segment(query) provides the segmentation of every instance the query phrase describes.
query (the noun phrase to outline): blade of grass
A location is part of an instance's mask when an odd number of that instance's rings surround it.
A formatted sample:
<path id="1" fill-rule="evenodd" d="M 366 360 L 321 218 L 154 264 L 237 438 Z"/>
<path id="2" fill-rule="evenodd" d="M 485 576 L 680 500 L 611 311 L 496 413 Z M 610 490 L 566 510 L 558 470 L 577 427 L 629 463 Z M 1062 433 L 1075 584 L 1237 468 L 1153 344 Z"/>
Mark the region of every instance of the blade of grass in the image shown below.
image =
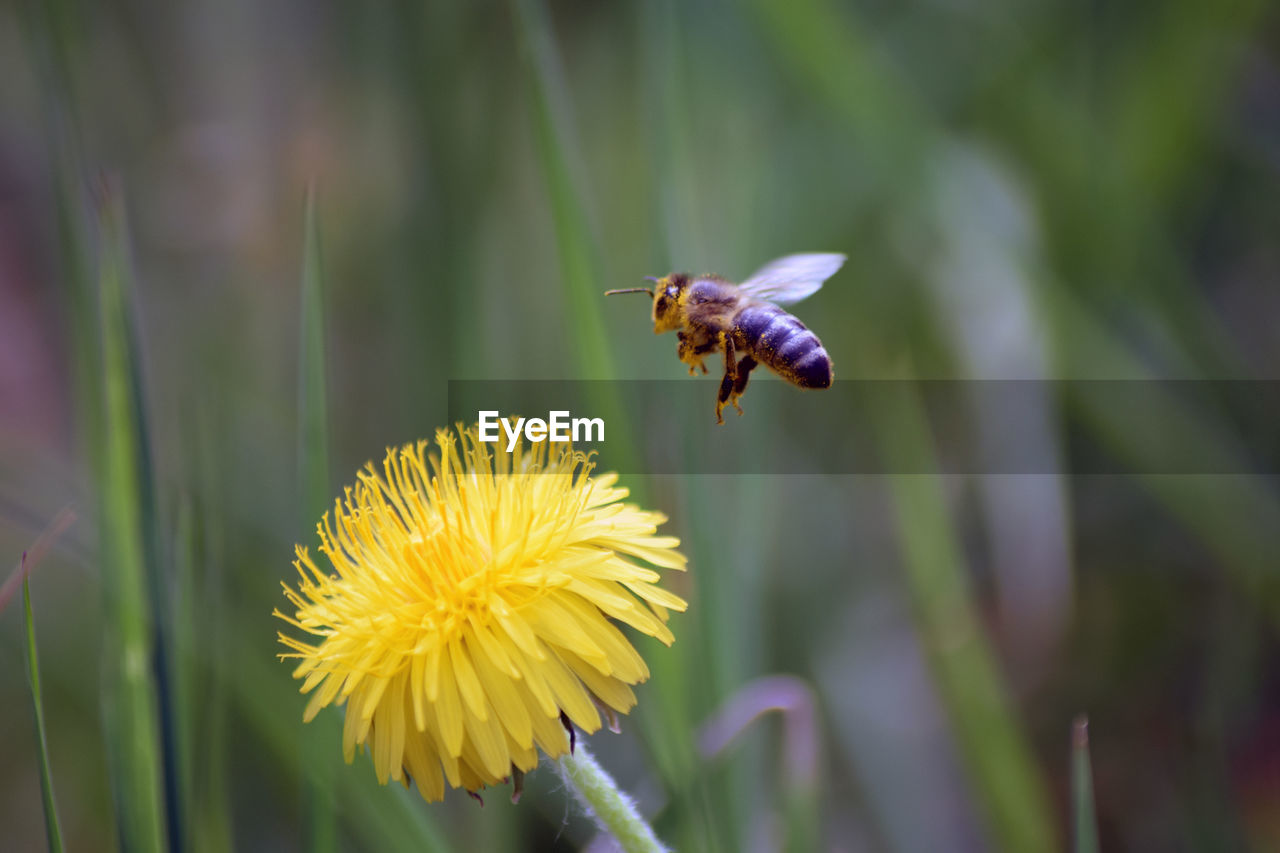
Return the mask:
<path id="1" fill-rule="evenodd" d="M 300 308 L 300 336 L 298 388 L 298 463 L 304 542 L 322 517 L 330 497 L 328 460 L 329 452 L 325 342 L 323 273 L 316 207 L 315 188 L 310 187 L 306 197 Z M 337 850 L 337 831 L 333 784 L 334 753 L 321 739 L 324 734 L 317 726 L 304 728 L 303 743 L 304 804 L 309 849 L 321 853 Z"/>
<path id="2" fill-rule="evenodd" d="M 1073 830 L 1073 853 L 1097 853 L 1099 849 L 1088 737 L 1088 719 L 1082 714 L 1073 722 L 1071 750 L 1071 779 Z"/>
<path id="3" fill-rule="evenodd" d="M 605 277 L 587 215 L 583 189 L 571 165 L 579 159 L 573 154 L 578 150 L 571 123 L 568 97 L 545 7 L 539 0 L 512 0 L 520 39 L 527 66 L 535 142 L 554 222 L 568 322 L 567 335 L 586 379 L 616 379 L 613 353 L 606 336 L 602 305 Z M 622 470 L 636 470 L 633 437 L 621 398 L 611 382 L 592 382 L 591 389 L 592 404 L 609 427 L 609 450 Z"/>
<path id="4" fill-rule="evenodd" d="M 664 271 L 694 259 L 704 257 L 696 212 L 698 183 L 690 151 L 688 106 L 685 39 L 673 0 L 639 4 L 638 9 L 644 34 L 642 44 L 648 105 L 646 126 L 654 172 L 656 218 L 660 226 L 658 232 L 662 248 L 660 269 Z"/>
<path id="5" fill-rule="evenodd" d="M 42 800 L 49 851 L 59 851 L 63 849 L 62 836 L 53 789 L 52 776 L 48 754 L 47 735 L 43 709 L 35 631 L 30 598 L 28 556 L 24 551 L 21 565 L 27 671 L 29 691 L 36 725 Z"/>
<path id="6" fill-rule="evenodd" d="M 62 288 L 70 320 L 71 369 L 77 398 L 83 448 L 98 483 L 98 510 L 108 631 L 106 653 L 111 659 L 104 668 L 103 711 L 121 844 L 150 850 L 162 840 L 151 828 L 161 796 L 155 763 L 174 750 L 159 751 L 154 738 L 159 721 L 153 703 L 164 704 L 164 692 L 156 690 L 155 679 L 166 675 L 162 658 L 152 659 L 154 630 L 149 611 L 162 603 L 157 566 L 159 540 L 150 492 L 149 460 L 142 414 L 139 373 L 126 306 L 122 218 L 118 214 L 118 194 L 107 192 L 96 214 L 95 234 L 83 191 L 85 170 L 72 86 L 76 17 L 67 3 L 35 3 L 22 18 L 31 37 L 45 108 L 46 134 L 51 151 Z M 176 812 L 167 814 L 171 842 L 179 836 Z M 101 242 L 102 258 L 93 257 L 94 237 Z M 95 265 L 99 274 L 96 293 L 93 280 Z"/>
<path id="7" fill-rule="evenodd" d="M 527 62 L 536 146 L 551 205 L 569 320 L 570 338 L 579 364 L 586 366 L 587 378 L 614 378 L 613 354 L 606 339 L 599 303 L 604 289 L 601 266 L 591 231 L 581 189 L 572 164 L 579 160 L 571 123 L 568 98 L 545 7 L 539 0 L 513 0 L 519 35 Z"/>
<path id="8" fill-rule="evenodd" d="M 299 426 L 298 441 L 298 459 L 304 532 L 310 533 L 327 508 L 330 495 L 328 460 L 329 451 L 323 274 L 314 187 L 308 191 L 306 202 L 300 306 L 299 390 L 298 407 Z"/>
<path id="9" fill-rule="evenodd" d="M 156 627 L 148 588 L 146 519 L 142 431 L 137 420 L 141 407 L 128 306 L 129 283 L 126 259 L 123 204 L 119 189 L 105 185 L 98 214 L 103 249 L 99 274 L 102 410 L 98 479 L 99 529 L 107 632 L 104 671 L 104 714 L 121 846 L 133 850 L 159 850 L 164 848 L 164 804 L 158 691 L 153 663 Z"/>
<path id="10" fill-rule="evenodd" d="M 48 756 L 46 727 L 44 719 L 37 650 L 29 587 L 29 577 L 32 570 L 40 561 L 56 539 L 75 519 L 74 513 L 64 508 L 37 538 L 28 550 L 23 553 L 19 566 L 0 586 L 0 613 L 4 610 L 20 586 L 22 591 L 24 612 L 24 639 L 27 655 L 25 663 L 37 732 L 37 744 L 40 761 L 42 798 L 49 850 L 62 850 L 61 833 L 52 786 L 52 778 Z"/>
<path id="11" fill-rule="evenodd" d="M 955 736 L 997 849 L 1049 851 L 1058 849 L 1048 798 L 1025 736 L 1020 727 L 971 601 L 963 560 L 949 516 L 940 478 L 935 475 L 897 475 L 888 478 L 907 586 L 922 643 Z M 870 413 L 888 471 L 936 470 L 935 453 L 920 402 L 906 383 L 895 383 L 903 394 Z"/>

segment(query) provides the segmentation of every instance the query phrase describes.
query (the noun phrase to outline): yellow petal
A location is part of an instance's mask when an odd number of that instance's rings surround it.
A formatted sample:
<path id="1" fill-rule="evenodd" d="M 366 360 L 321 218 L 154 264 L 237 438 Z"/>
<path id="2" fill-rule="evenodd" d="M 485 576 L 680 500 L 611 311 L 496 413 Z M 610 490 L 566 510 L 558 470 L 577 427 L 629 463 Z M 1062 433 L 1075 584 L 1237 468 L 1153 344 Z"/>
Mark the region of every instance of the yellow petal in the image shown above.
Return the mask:
<path id="1" fill-rule="evenodd" d="M 496 781 L 508 774 L 511 762 L 501 727 L 495 719 L 483 721 L 472 715 L 464 715 L 467 737 L 464 747 L 464 758 L 467 753 L 467 745 L 473 746 L 483 769 Z"/>
<path id="2" fill-rule="evenodd" d="M 516 686 L 518 683 L 499 670 L 484 651 L 479 651 L 473 657 L 477 674 L 500 722 L 518 745 L 526 748 L 532 746 L 532 724 Z"/>
<path id="3" fill-rule="evenodd" d="M 600 675 L 592 665 L 566 650 L 561 650 L 559 654 L 565 662 L 599 700 L 620 712 L 627 713 L 636 703 L 635 694 L 628 685 L 616 678 Z"/>
<path id="4" fill-rule="evenodd" d="M 463 713 L 454 681 L 452 677 L 452 666 L 446 656 L 441 663 L 441 677 L 437 699 L 430 704 L 435 713 L 444 754 L 455 757 L 460 755 L 464 736 Z"/>
<path id="5" fill-rule="evenodd" d="M 476 718 L 483 722 L 489 719 L 488 703 L 464 645 L 460 640 L 449 643 L 449 658 L 452 665 L 454 680 L 467 707 Z"/>

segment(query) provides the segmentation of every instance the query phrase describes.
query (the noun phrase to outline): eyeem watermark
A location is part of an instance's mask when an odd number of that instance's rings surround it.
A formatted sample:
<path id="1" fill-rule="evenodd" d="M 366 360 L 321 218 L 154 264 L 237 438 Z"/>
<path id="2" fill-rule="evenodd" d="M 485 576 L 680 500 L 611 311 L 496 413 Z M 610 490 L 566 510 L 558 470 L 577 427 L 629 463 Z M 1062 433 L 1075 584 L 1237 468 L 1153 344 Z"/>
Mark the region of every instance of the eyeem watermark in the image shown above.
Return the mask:
<path id="1" fill-rule="evenodd" d="M 519 441 L 521 434 L 531 443 L 547 441 L 558 442 L 604 442 L 605 426 L 602 418 L 572 418 L 567 410 L 550 411 L 546 420 L 539 418 L 500 418 L 498 410 L 480 410 L 478 414 L 478 433 L 481 441 L 491 443 L 500 441 L 499 426 L 507 439 L 507 452 L 512 452 Z"/>

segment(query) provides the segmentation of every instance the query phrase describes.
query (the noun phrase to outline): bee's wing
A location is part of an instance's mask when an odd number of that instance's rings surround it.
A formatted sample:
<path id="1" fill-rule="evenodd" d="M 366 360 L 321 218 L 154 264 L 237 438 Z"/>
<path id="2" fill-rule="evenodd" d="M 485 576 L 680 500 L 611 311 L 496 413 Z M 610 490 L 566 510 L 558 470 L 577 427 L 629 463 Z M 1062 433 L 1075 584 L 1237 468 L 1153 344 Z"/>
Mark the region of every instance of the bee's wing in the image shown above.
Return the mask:
<path id="1" fill-rule="evenodd" d="M 797 302 L 815 293 L 825 281 L 841 267 L 846 259 L 846 255 L 833 253 L 805 253 L 785 256 L 768 263 L 740 285 L 741 289 L 753 297 L 780 304 L 787 304 Z"/>

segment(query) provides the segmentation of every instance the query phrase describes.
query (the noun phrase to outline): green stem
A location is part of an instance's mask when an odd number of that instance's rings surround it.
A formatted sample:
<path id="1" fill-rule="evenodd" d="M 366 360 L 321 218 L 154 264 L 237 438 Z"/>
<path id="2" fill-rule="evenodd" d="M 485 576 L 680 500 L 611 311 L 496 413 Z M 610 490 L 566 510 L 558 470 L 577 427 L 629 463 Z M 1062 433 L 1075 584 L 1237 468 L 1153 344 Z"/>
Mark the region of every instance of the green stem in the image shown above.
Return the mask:
<path id="1" fill-rule="evenodd" d="M 49 850 L 61 853 L 63 846 L 52 786 L 52 780 L 47 745 L 47 737 L 43 713 L 37 651 L 28 580 L 23 578 L 23 599 L 26 633 L 27 666 L 30 691 L 35 719 L 40 760 L 40 779 Z"/>
<path id="2" fill-rule="evenodd" d="M 594 758 L 580 741 L 573 753 L 561 757 L 554 765 L 569 789 L 602 829 L 614 837 L 626 853 L 661 853 L 669 849 L 658 840 L 650 826 L 640 815 L 633 800 L 618 788 L 614 780 Z"/>

